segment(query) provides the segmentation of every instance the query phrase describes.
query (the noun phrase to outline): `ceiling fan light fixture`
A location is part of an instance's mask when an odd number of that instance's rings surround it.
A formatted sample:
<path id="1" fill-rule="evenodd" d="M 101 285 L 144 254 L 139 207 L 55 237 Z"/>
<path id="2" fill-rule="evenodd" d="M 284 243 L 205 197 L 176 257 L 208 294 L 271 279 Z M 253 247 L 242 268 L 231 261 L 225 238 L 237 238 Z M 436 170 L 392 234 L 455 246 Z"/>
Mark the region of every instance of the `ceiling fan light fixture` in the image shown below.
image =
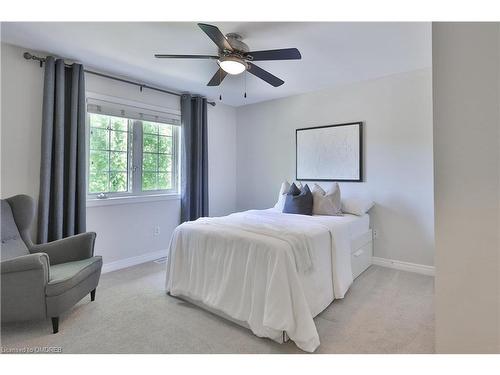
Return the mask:
<path id="1" fill-rule="evenodd" d="M 232 56 L 226 56 L 226 57 L 219 58 L 218 63 L 221 69 L 222 69 L 229 74 L 233 75 L 237 75 L 242 73 L 247 69 L 247 65 L 245 61 L 236 57 Z"/>
<path id="2" fill-rule="evenodd" d="M 290 48 L 267 50 L 251 51 L 247 44 L 242 41 L 241 35 L 234 33 L 223 34 L 217 26 L 201 23 L 197 24 L 205 34 L 214 42 L 218 49 L 218 55 L 191 55 L 169 54 L 155 54 L 155 58 L 184 59 L 214 59 L 218 62 L 219 67 L 206 86 L 219 86 L 227 75 L 237 75 L 247 71 L 256 77 L 264 81 L 274 87 L 278 87 L 284 84 L 284 81 L 253 63 L 257 61 L 288 60 L 301 60 L 301 54 L 297 48 Z"/>

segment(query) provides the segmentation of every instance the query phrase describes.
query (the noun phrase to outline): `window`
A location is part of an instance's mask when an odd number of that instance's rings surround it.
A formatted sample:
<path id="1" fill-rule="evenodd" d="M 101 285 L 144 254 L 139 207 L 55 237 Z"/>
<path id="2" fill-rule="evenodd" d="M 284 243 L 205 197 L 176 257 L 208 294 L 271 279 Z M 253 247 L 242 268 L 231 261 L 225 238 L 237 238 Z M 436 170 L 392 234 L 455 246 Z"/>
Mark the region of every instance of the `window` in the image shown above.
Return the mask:
<path id="1" fill-rule="evenodd" d="M 129 130 L 131 127 L 130 120 L 116 117 L 96 114 L 89 114 L 89 119 L 90 131 L 89 138 L 90 142 L 89 153 L 89 162 L 88 188 L 89 194 L 119 192 L 127 192 L 129 189 Z"/>
<path id="2" fill-rule="evenodd" d="M 179 175 L 178 155 L 179 147 L 179 120 L 175 118 L 163 118 L 148 111 L 137 112 L 137 108 L 118 109 L 94 104 L 88 104 L 88 198 L 101 198 L 142 195 L 173 194 L 178 193 Z"/>
<path id="3" fill-rule="evenodd" d="M 142 190 L 145 191 L 171 189 L 173 184 L 172 177 L 172 162 L 174 158 L 173 137 L 173 130 L 171 125 L 167 125 L 150 122 L 143 122 L 142 128 L 143 132 L 142 173 Z"/>

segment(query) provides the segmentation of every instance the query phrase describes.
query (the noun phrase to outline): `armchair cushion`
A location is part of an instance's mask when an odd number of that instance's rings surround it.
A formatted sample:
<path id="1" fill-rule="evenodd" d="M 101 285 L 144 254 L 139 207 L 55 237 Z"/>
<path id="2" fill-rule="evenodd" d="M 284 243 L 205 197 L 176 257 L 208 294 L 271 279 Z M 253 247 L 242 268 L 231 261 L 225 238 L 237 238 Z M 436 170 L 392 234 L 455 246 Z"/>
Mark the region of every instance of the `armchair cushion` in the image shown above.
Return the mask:
<path id="1" fill-rule="evenodd" d="M 1 206 L 1 260 L 3 261 L 17 257 L 27 255 L 29 254 L 28 248 L 22 239 L 17 226 L 15 222 L 10 204 L 5 200 L 1 199 Z"/>
<path id="2" fill-rule="evenodd" d="M 76 286 L 86 279 L 95 272 L 100 272 L 102 265 L 102 258 L 98 256 L 76 261 L 58 264 L 50 266 L 50 273 L 49 282 L 46 287 L 46 296 L 54 296 L 62 294 L 66 292 L 70 289 Z"/>
<path id="3" fill-rule="evenodd" d="M 50 264 L 52 265 L 56 265 L 67 262 L 72 262 L 86 259 L 93 256 L 94 244 L 96 236 L 95 232 L 87 232 L 47 243 L 35 245 L 29 249 L 32 253 L 43 252 L 49 256 Z"/>

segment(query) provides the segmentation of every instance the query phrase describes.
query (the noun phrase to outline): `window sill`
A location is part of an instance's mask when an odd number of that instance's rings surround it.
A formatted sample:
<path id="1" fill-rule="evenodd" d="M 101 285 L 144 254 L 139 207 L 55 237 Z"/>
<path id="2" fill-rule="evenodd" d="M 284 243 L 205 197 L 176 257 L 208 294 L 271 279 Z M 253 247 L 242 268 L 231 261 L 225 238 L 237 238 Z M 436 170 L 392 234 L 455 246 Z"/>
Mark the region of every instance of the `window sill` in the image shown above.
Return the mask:
<path id="1" fill-rule="evenodd" d="M 156 194 L 158 195 L 130 196 L 114 197 L 103 199 L 87 199 L 86 203 L 86 207 L 94 207 L 114 205 L 132 204 L 141 203 L 146 203 L 158 201 L 175 200 L 180 200 L 180 194 Z"/>

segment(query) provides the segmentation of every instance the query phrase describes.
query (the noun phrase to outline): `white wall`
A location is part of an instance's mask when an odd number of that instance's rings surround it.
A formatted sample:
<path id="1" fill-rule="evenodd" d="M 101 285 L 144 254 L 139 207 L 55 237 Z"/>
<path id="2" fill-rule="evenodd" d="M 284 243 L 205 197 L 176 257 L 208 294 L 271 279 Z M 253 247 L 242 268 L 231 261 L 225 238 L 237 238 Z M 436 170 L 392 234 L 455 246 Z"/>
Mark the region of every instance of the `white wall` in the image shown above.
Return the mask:
<path id="1" fill-rule="evenodd" d="M 208 106 L 208 131 L 209 161 L 208 165 L 209 171 L 209 210 L 210 216 L 222 216 L 236 211 L 236 108 L 217 103 L 215 107 Z"/>
<path id="2" fill-rule="evenodd" d="M 281 182 L 286 179 L 293 180 L 295 176 L 295 128 L 359 121 L 364 121 L 364 161 L 365 181 L 361 183 L 340 183 L 343 196 L 370 196 L 377 204 L 371 213 L 372 225 L 379 233 L 379 237 L 375 242 L 375 256 L 426 265 L 434 265 L 432 126 L 432 81 L 430 68 L 336 88 L 240 107 L 237 113 L 237 208 L 242 209 L 271 207 L 275 203 Z M 328 182 L 319 184 L 328 187 Z"/>
<path id="3" fill-rule="evenodd" d="M 435 178 L 436 286 L 436 351 L 442 353 L 479 353 L 500 352 L 500 292 L 499 279 L 500 177 L 499 140 L 500 132 L 499 95 L 500 43 L 498 23 L 433 23 L 434 156 Z"/>
<path id="4" fill-rule="evenodd" d="M 41 120 L 43 85 L 43 70 L 35 63 L 24 60 L 22 56 L 25 49 L 2 43 L 1 48 L 2 93 L 1 164 L 1 197 L 7 197 L 15 194 L 24 193 L 36 198 L 38 194 L 39 178 Z M 87 230 L 97 232 L 96 253 L 102 255 L 105 263 L 108 263 L 167 249 L 171 234 L 179 220 L 180 200 L 164 200 L 143 203 L 93 207 L 87 207 Z M 216 107 L 209 107 L 209 158 L 211 166 L 209 170 L 209 185 L 210 214 L 219 215 L 235 211 L 235 109 L 218 103 Z M 86 87 L 88 91 L 179 110 L 181 105 L 177 96 L 163 94 L 146 89 L 141 93 L 137 87 L 86 74 Z M 154 236 L 154 230 L 156 226 L 160 226 L 160 235 Z"/>
<path id="5" fill-rule="evenodd" d="M 498 290 L 497 288 L 498 300 L 498 315 L 500 315 L 500 199 L 498 199 L 498 228 L 497 232 L 498 238 L 498 252 L 497 259 L 498 263 L 497 272 L 497 284 Z M 500 317 L 497 323 L 498 330 L 497 337 L 497 353 L 500 353 Z M 500 161 L 499 159 L 498 168 L 498 185 L 500 188 Z M 500 151 L 500 130 L 498 133 L 498 148 Z M 498 86 L 500 91 L 500 73 L 498 75 Z M 500 52 L 500 36 L 498 38 L 498 49 Z M 500 105 L 498 105 L 498 117 L 500 120 Z M 498 31 L 500 35 L 500 27 Z M 500 93 L 499 91 L 499 97 Z"/>
<path id="6" fill-rule="evenodd" d="M 43 75 L 38 65 L 34 63 L 26 63 L 22 56 L 23 50 L 13 46 L 2 43 L 1 48 L 1 169 L 1 190 L 2 198 L 17 194 L 26 194 L 32 196 L 38 196 L 39 188 L 39 179 L 41 144 L 41 129 L 43 82 Z"/>

